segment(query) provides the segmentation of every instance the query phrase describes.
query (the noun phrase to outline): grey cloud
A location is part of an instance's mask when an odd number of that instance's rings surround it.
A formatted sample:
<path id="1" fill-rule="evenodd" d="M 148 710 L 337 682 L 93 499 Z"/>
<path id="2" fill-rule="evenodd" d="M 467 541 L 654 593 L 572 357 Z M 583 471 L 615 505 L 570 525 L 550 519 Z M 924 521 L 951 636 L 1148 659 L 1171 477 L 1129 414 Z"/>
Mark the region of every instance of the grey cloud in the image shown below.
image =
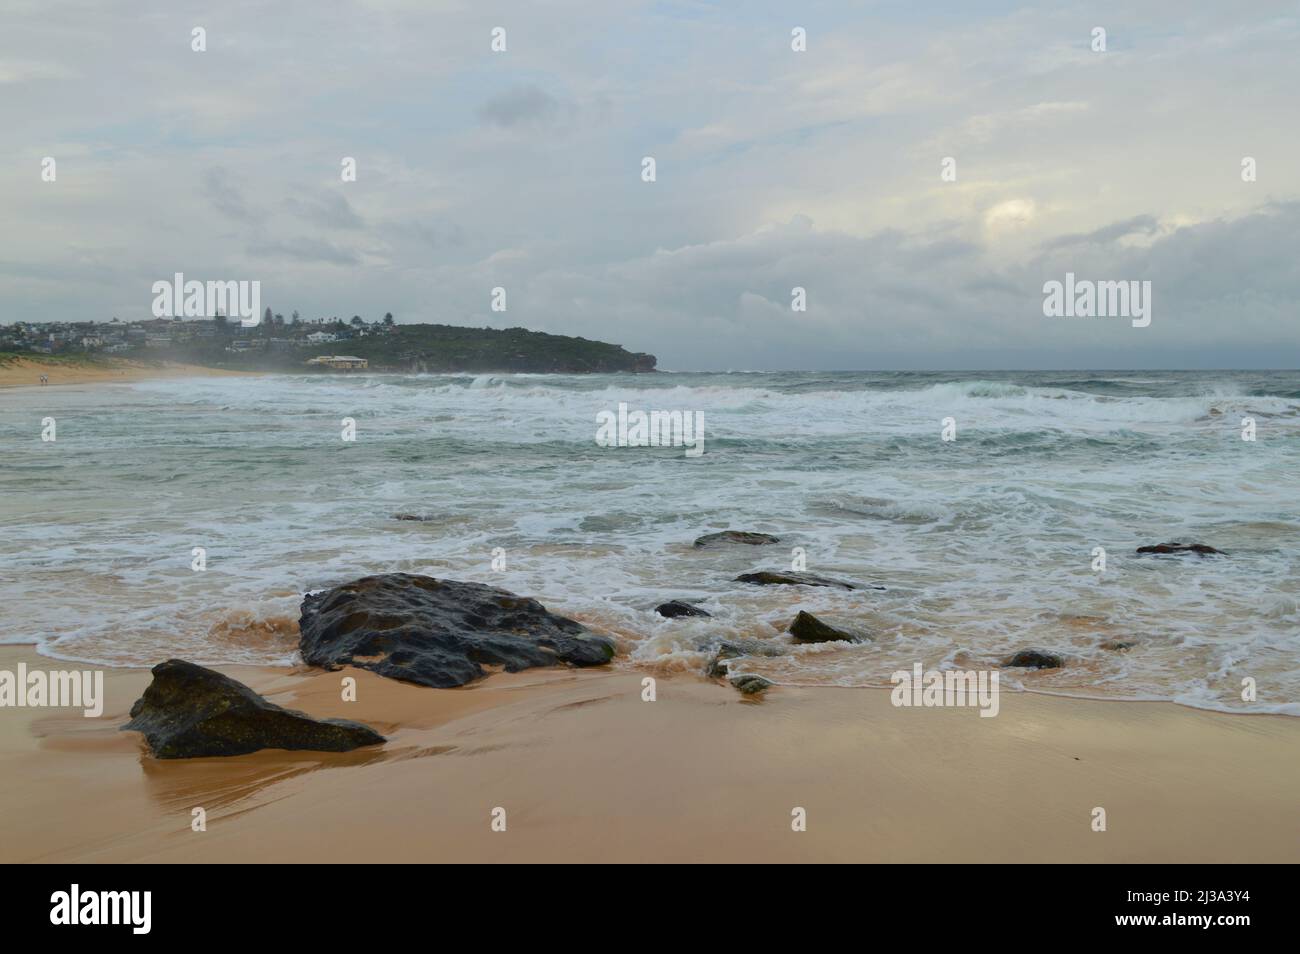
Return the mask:
<path id="1" fill-rule="evenodd" d="M 249 224 L 260 223 L 266 216 L 250 206 L 242 190 L 227 170 L 221 167 L 214 167 L 206 170 L 202 176 L 202 186 L 204 195 L 218 211 L 231 218 Z"/>
<path id="2" fill-rule="evenodd" d="M 1156 216 L 1145 214 L 1105 226 L 1087 233 L 1072 234 L 1060 236 L 1045 243 L 1046 248 L 1061 248 L 1079 245 L 1106 244 L 1131 235 L 1138 234 L 1152 235 L 1160 228 Z"/>
<path id="3" fill-rule="evenodd" d="M 1300 214 L 1284 203 L 1244 215 L 1251 202 L 1300 196 L 1295 125 L 1286 123 L 1299 73 L 1296 19 L 1270 20 L 1205 0 L 1128 6 L 1111 39 L 1126 52 L 1098 59 L 1070 8 L 1040 0 L 944 19 L 914 4 L 887 18 L 863 4 L 816 33 L 809 55 L 790 54 L 783 15 L 757 6 L 743 24 L 695 15 L 697 5 L 628 5 L 586 0 L 519 6 L 511 15 L 511 53 L 492 57 L 468 7 L 415 1 L 341 5 L 303 34 L 294 6 L 252 5 L 212 31 L 212 52 L 199 57 L 166 28 L 173 11 L 160 0 L 142 0 L 130 17 L 86 4 L 74 23 L 30 2 L 6 11 L 9 34 L 23 37 L 22 57 L 85 76 L 113 75 L 113 84 L 67 81 L 0 84 L 13 160 L 1 164 L 0 319 L 148 318 L 148 281 L 180 269 L 203 276 L 256 274 L 289 312 L 347 314 L 392 310 L 402 320 L 501 325 L 484 290 L 509 285 L 509 323 L 612 341 L 659 354 L 665 367 L 957 366 L 978 360 L 1050 367 L 1114 356 L 1110 366 L 1165 365 L 1174 360 L 1294 362 L 1300 331 L 1295 312 Z M 1150 278 L 1155 284 L 1154 324 L 1146 330 L 1042 318 L 1041 284 L 1068 271 L 1094 278 Z M 992 230 L 981 214 L 1017 199 L 1031 212 Z M 46 153 L 59 157 L 59 183 L 38 184 L 36 166 Z M 340 157 L 359 157 L 359 181 L 339 183 Z M 640 156 L 658 156 L 659 182 L 640 182 Z M 1242 183 L 1237 162 L 1257 156 L 1260 181 Z M 791 286 L 808 288 L 809 312 L 790 312 Z M 956 156 L 960 180 L 940 182 L 938 160 Z M 1191 215 L 1210 220 L 1174 230 Z"/>
<path id="4" fill-rule="evenodd" d="M 324 191 L 301 197 L 287 197 L 283 204 L 286 210 L 297 217 L 324 228 L 355 229 L 364 227 L 364 221 L 354 210 L 346 197 L 336 192 Z"/>
<path id="5" fill-rule="evenodd" d="M 354 250 L 343 248 L 323 240 L 308 238 L 297 238 L 286 240 L 260 243 L 248 249 L 249 253 L 256 257 L 268 256 L 302 262 L 314 262 L 345 265 L 359 265 L 361 261 L 360 257 Z"/>
<path id="6" fill-rule="evenodd" d="M 465 242 L 465 230 L 456 223 L 444 222 L 396 222 L 385 225 L 385 231 L 390 234 L 434 248 L 452 248 L 462 246 Z"/>
<path id="7" fill-rule="evenodd" d="M 491 98 L 479 108 L 478 115 L 483 122 L 506 128 L 529 124 L 540 124 L 555 120 L 560 115 L 561 105 L 558 100 L 537 86 L 532 84 L 513 88 Z"/>
<path id="8" fill-rule="evenodd" d="M 1300 245 L 1300 202 L 1267 205 L 1246 216 L 1177 229 L 1146 247 L 1096 243 L 1053 248 L 1025 263 L 1001 266 L 986 251 L 952 256 L 943 241 L 919 247 L 903 233 L 888 231 L 864 238 L 841 233 L 777 229 L 731 241 L 674 250 L 590 271 L 540 274 L 511 305 L 564 316 L 568 329 L 599 337 L 601 329 L 616 324 L 629 347 L 658 353 L 664 368 L 679 369 L 749 367 L 1171 367 L 1186 366 L 1191 354 L 1210 362 L 1272 359 L 1272 366 L 1294 366 L 1300 354 L 1294 329 L 1294 302 L 1300 299 L 1300 276 L 1293 264 Z M 1154 319 L 1149 330 L 1094 319 L 1048 320 L 1041 313 L 1043 281 L 1062 278 L 1068 269 L 1085 278 L 1153 281 Z M 1139 216 L 1096 231 L 1117 235 L 1133 233 L 1135 222 L 1159 225 L 1154 216 Z M 789 288 L 796 284 L 807 288 L 808 313 L 790 312 Z"/>

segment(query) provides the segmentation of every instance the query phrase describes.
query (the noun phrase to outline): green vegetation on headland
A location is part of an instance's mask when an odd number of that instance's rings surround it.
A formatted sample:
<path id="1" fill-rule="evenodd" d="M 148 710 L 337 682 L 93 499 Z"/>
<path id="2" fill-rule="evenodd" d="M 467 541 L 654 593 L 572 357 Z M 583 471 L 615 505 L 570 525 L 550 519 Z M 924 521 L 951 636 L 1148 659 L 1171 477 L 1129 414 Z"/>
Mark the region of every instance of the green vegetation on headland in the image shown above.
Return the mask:
<path id="1" fill-rule="evenodd" d="M 381 322 L 367 323 L 361 319 L 308 322 L 268 314 L 256 327 L 243 328 L 238 321 L 154 319 L 150 321 L 40 325 L 22 323 L 0 330 L 0 350 L 15 352 L 14 356 L 79 359 L 101 355 L 153 362 L 174 362 L 243 371 L 339 373 L 326 365 L 308 363 L 311 359 L 329 356 L 349 356 L 366 360 L 366 370 L 383 372 L 568 373 L 654 372 L 657 358 L 649 354 L 628 352 L 620 345 L 517 328 L 501 329 L 461 327 L 437 324 L 396 324 L 389 315 Z"/>
<path id="2" fill-rule="evenodd" d="M 92 352 L 75 352 L 52 354 L 26 351 L 0 350 L 0 369 L 22 361 L 38 360 L 42 365 L 64 367 L 75 369 L 95 367 L 105 363 L 101 356 Z"/>

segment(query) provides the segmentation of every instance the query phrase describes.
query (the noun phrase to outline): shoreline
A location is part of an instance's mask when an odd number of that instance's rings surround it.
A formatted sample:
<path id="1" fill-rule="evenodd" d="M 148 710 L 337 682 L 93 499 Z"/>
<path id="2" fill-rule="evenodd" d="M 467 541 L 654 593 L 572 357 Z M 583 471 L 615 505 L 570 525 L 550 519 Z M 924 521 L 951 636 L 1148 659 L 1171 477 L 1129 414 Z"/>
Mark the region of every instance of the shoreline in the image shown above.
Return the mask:
<path id="1" fill-rule="evenodd" d="M 0 389 L 32 389 L 117 383 L 130 383 L 147 380 L 186 377 L 226 377 L 255 375 L 259 373 L 164 361 L 155 364 L 128 359 L 104 358 L 91 361 L 76 361 L 42 360 L 38 358 L 21 357 L 0 365 Z M 42 374 L 48 377 L 48 384 L 42 385 L 39 379 Z"/>
<path id="2" fill-rule="evenodd" d="M 1200 706 L 1170 698 L 1155 698 L 1094 695 L 1042 688 L 1001 689 L 1003 695 L 1029 695 L 1052 699 L 1103 704 L 1148 705 L 1172 706 L 1194 712 L 1233 717 L 1251 717 L 1300 719 L 1300 715 L 1289 711 L 1253 709 L 1241 710 Z M 34 659 L 47 661 L 46 669 L 56 668 L 130 673 L 147 672 L 149 667 L 100 662 L 74 657 L 64 657 L 43 652 L 37 642 L 0 643 L 0 668 L 5 668 L 4 651 L 11 648 L 30 650 Z M 817 691 L 871 692 L 892 693 L 895 687 L 883 684 L 847 684 L 778 681 L 773 684 L 778 689 Z M 266 673 L 315 672 L 320 671 L 301 662 L 281 665 L 266 663 L 217 663 L 204 665 L 219 671 L 234 669 L 250 669 Z M 614 669 L 610 671 L 631 675 L 636 672 L 639 678 L 649 675 L 659 678 L 682 678 L 702 674 L 689 670 L 655 670 L 652 665 L 638 669 Z M 1285 703 L 1290 708 L 1297 703 Z M 27 659 L 29 669 L 34 668 Z"/>
<path id="3" fill-rule="evenodd" d="M 102 359 L 98 362 L 74 363 L 49 362 L 23 357 L 0 366 L 0 391 L 120 383 L 182 377 L 243 377 L 310 374 L 324 378 L 365 375 L 400 376 L 472 375 L 577 376 L 584 374 L 621 374 L 643 376 L 658 374 L 659 369 L 606 372 L 584 372 L 496 370 L 464 370 L 410 371 L 391 368 L 371 368 L 353 371 L 325 371 L 293 367 L 248 370 L 223 368 L 163 360 L 156 364 L 128 359 Z M 49 375 L 49 384 L 43 385 L 38 381 L 41 374 Z"/>
<path id="4" fill-rule="evenodd" d="M 138 733 L 117 731 L 151 677 L 146 669 L 105 669 L 105 713 L 95 720 L 69 709 L 0 709 L 0 769 L 10 782 L 0 791 L 0 855 L 4 861 L 1050 861 L 1298 861 L 1300 845 L 1281 835 L 1293 825 L 1300 724 L 1284 714 L 1248 719 L 1168 703 L 1081 700 L 1035 693 L 1005 693 L 995 719 L 968 709 L 898 709 L 885 692 L 775 686 L 759 701 L 696 675 L 657 676 L 657 700 L 642 702 L 642 672 L 606 669 L 541 669 L 495 674 L 469 687 L 439 691 L 389 680 L 364 670 L 224 666 L 219 669 L 275 702 L 320 717 L 355 718 L 388 736 L 387 744 L 340 754 L 270 750 L 239 757 L 161 761 L 148 756 Z M 55 668 L 31 646 L 0 646 L 0 668 Z M 342 702 L 339 685 L 346 675 L 357 680 L 357 702 Z M 490 811 L 506 808 L 507 832 L 491 832 Z M 807 831 L 791 831 L 792 808 L 807 809 Z M 191 810 L 207 811 L 207 832 L 190 831 Z M 1106 808 L 1108 831 L 1091 831 L 1091 811 Z"/>

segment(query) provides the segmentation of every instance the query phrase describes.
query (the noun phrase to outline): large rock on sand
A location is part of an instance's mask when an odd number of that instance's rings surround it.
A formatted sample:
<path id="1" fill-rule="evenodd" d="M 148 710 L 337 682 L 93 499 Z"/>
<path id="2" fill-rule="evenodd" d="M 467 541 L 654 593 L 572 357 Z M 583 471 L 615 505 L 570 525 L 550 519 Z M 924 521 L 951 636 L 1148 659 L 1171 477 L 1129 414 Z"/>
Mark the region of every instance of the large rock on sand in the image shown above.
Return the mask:
<path id="1" fill-rule="evenodd" d="M 723 546 L 730 544 L 756 545 L 765 545 L 776 544 L 780 542 L 780 538 L 767 534 L 758 532 L 729 530 L 704 535 L 696 539 L 693 545 L 697 548 L 711 548 Z"/>
<path id="2" fill-rule="evenodd" d="M 487 675 L 484 666 L 500 666 L 510 673 L 533 667 L 563 664 L 586 666 L 608 663 L 614 655 L 614 644 L 572 620 L 550 613 L 538 601 L 490 586 L 401 573 L 365 577 L 304 598 L 301 609 L 299 648 L 307 664 L 333 669 L 348 665 L 368 669 L 387 677 L 439 688 L 460 686 Z"/>
<path id="3" fill-rule="evenodd" d="M 152 668 L 153 681 L 129 711 L 133 719 L 121 728 L 142 732 L 153 754 L 161 759 L 240 755 L 268 748 L 340 752 L 385 742 L 384 738 L 365 724 L 339 719 L 318 720 L 298 711 L 285 709 L 267 701 L 241 683 L 211 669 L 173 658 Z"/>

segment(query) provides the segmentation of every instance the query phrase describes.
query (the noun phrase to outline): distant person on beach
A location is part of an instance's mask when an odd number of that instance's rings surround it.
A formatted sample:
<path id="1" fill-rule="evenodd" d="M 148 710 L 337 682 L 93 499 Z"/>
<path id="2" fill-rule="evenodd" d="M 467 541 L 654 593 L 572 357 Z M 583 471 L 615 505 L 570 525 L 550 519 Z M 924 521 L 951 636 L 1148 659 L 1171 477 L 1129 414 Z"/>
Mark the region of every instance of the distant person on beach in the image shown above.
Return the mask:
<path id="1" fill-rule="evenodd" d="M 40 385 L 48 385 L 48 375 L 44 374 L 40 374 Z"/>

